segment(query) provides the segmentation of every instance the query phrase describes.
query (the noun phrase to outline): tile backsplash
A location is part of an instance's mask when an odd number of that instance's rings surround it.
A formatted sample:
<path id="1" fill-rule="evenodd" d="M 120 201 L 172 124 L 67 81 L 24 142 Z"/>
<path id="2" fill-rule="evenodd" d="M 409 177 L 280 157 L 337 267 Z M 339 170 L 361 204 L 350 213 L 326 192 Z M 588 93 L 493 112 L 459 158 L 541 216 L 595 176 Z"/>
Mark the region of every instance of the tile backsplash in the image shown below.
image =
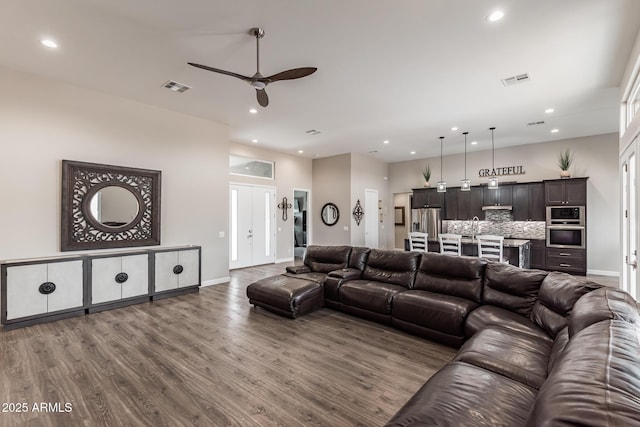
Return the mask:
<path id="1" fill-rule="evenodd" d="M 478 221 L 476 234 L 491 234 L 500 235 L 511 238 L 534 239 L 544 240 L 546 238 L 545 233 L 545 221 L 514 221 L 511 212 L 507 210 L 489 210 L 485 212 L 486 216 L 485 220 Z M 471 236 L 472 232 L 472 221 L 463 221 L 445 220 L 442 224 L 442 232 L 461 234 L 467 236 Z"/>

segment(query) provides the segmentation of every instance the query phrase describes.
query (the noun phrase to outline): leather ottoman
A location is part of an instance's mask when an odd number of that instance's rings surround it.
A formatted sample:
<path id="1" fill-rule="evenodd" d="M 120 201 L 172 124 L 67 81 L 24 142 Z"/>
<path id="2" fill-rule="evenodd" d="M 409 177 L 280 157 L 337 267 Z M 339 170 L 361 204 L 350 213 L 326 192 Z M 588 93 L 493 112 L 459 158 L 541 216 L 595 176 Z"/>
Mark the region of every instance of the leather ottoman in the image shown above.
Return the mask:
<path id="1" fill-rule="evenodd" d="M 256 281 L 247 287 L 247 294 L 250 304 L 261 307 L 280 315 L 293 318 L 306 314 L 323 306 L 324 302 L 324 294 L 322 285 L 314 281 L 282 275 L 277 275 Z"/>

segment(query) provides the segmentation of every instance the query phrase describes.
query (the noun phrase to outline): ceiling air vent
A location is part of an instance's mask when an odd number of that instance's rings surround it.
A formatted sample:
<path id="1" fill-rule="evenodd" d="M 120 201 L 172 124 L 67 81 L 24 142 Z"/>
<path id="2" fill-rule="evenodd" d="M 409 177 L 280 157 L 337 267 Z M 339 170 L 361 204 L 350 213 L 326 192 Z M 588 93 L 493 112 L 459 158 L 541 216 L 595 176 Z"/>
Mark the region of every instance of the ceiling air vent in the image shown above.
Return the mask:
<path id="1" fill-rule="evenodd" d="M 502 82 L 504 86 L 511 86 L 522 83 L 530 81 L 530 77 L 527 72 L 526 74 L 522 74 L 502 79 Z"/>
<path id="2" fill-rule="evenodd" d="M 321 133 L 322 132 L 315 129 L 309 129 L 311 130 L 307 130 L 306 133 L 312 135 L 317 135 Z"/>
<path id="3" fill-rule="evenodd" d="M 532 126 L 536 126 L 541 125 L 545 123 L 544 121 L 535 121 L 527 123 L 527 126 L 531 127 Z"/>
<path id="4" fill-rule="evenodd" d="M 182 93 L 192 88 L 188 86 L 171 80 L 163 84 L 162 86 L 175 92 Z"/>

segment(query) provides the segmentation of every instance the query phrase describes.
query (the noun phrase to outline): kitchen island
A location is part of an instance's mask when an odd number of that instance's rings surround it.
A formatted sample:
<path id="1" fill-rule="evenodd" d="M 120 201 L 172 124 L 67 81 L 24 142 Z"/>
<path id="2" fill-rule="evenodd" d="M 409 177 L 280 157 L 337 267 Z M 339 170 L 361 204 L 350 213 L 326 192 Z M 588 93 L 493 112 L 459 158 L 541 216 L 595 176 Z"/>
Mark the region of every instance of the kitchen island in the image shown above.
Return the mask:
<path id="1" fill-rule="evenodd" d="M 503 253 L 504 258 L 509 260 L 509 263 L 520 268 L 530 268 L 530 259 L 531 243 L 529 239 L 506 238 L 505 237 L 503 245 L 504 248 Z M 478 256 L 477 240 L 470 237 L 463 237 L 461 241 L 462 245 L 462 254 L 469 256 Z M 439 240 L 429 239 L 429 252 L 440 252 Z M 408 239 L 407 241 L 407 249 L 408 247 Z"/>

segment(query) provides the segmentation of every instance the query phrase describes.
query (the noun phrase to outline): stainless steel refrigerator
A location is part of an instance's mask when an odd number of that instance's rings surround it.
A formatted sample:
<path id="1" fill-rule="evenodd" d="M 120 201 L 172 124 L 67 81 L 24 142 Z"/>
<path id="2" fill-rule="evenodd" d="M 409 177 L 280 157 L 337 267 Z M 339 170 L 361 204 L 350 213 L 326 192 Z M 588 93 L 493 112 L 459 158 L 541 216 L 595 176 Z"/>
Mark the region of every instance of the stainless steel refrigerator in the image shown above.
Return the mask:
<path id="1" fill-rule="evenodd" d="M 426 232 L 429 239 L 438 239 L 442 229 L 441 220 L 441 208 L 426 208 L 422 209 L 411 209 L 411 231 Z"/>

